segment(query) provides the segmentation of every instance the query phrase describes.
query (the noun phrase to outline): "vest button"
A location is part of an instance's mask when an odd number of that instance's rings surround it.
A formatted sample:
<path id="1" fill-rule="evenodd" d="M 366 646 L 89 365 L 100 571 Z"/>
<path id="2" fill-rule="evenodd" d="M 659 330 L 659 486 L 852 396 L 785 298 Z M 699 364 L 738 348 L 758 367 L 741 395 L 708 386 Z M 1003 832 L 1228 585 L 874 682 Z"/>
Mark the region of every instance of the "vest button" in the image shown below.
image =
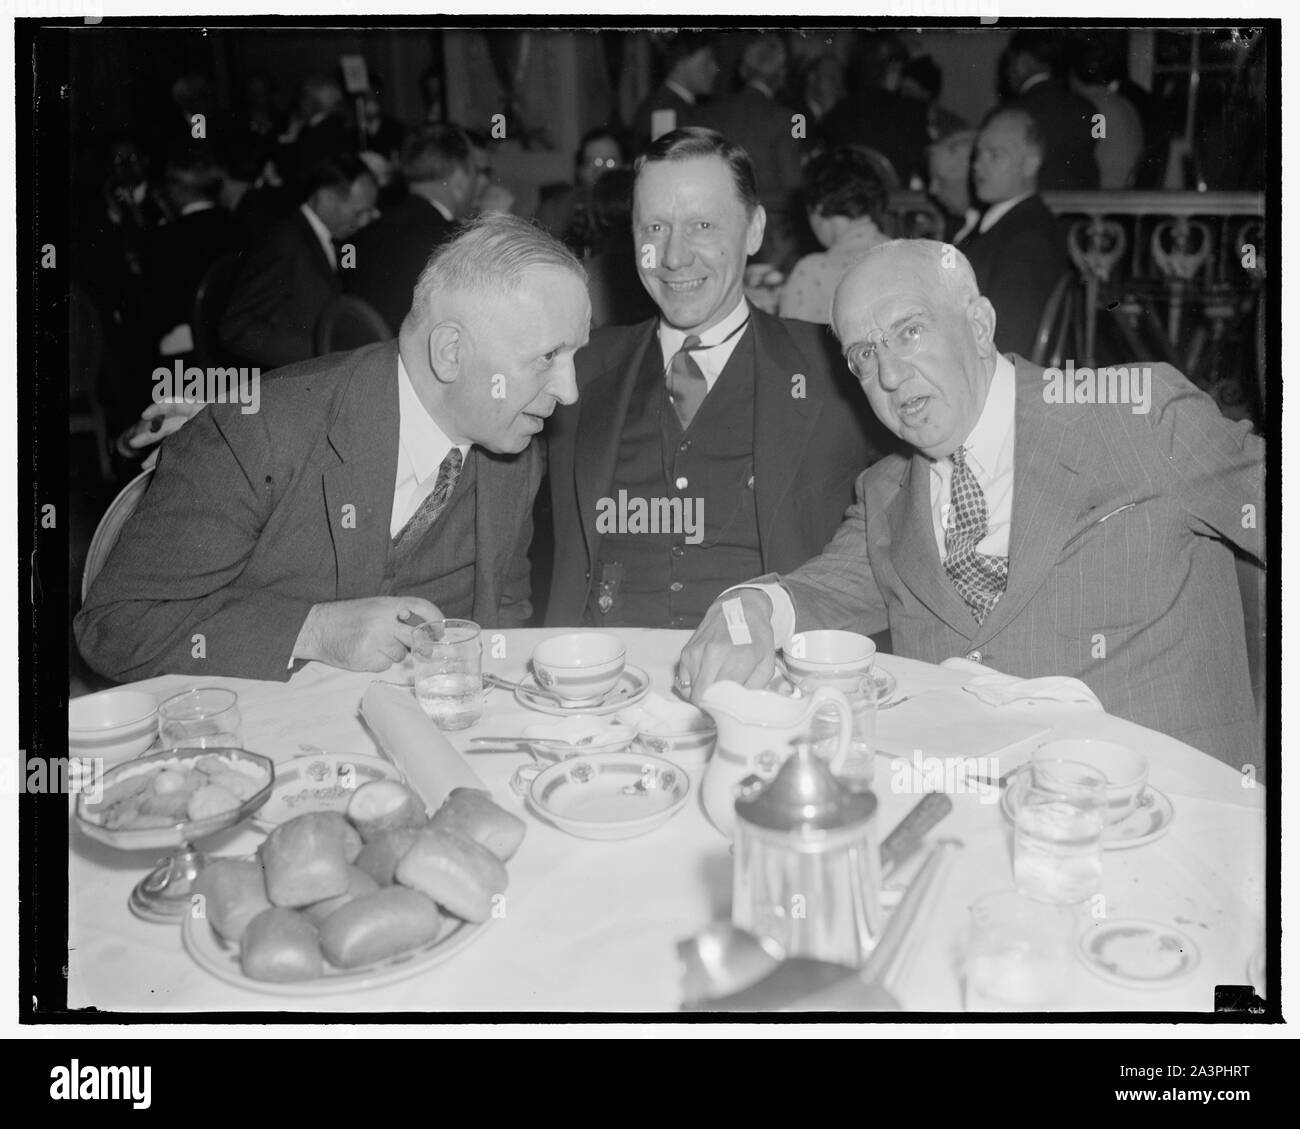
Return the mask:
<path id="1" fill-rule="evenodd" d="M 979 663 L 983 663 L 983 653 L 977 649 L 968 653 L 965 657 L 968 661 Z"/>
<path id="2" fill-rule="evenodd" d="M 679 445 L 679 452 L 685 453 L 689 451 L 692 445 L 690 440 L 684 440 Z"/>
<path id="3" fill-rule="evenodd" d="M 684 587 L 683 583 L 679 581 L 675 581 L 669 586 L 671 591 L 675 593 L 682 591 Z"/>
<path id="4" fill-rule="evenodd" d="M 678 476 L 675 481 L 675 485 L 677 489 L 682 490 L 686 489 L 690 485 L 686 476 Z"/>
<path id="5" fill-rule="evenodd" d="M 685 553 L 684 546 L 680 545 L 674 545 L 672 548 L 672 555 L 679 558 L 684 557 Z"/>

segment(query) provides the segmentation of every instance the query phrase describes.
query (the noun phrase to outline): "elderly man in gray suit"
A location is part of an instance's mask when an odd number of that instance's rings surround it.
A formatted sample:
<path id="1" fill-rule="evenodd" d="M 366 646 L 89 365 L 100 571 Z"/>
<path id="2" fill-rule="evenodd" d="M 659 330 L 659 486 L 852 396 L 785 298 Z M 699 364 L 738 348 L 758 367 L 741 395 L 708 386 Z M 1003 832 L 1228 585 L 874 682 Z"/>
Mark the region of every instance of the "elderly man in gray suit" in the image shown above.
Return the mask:
<path id="1" fill-rule="evenodd" d="M 413 641 L 411 618 L 471 617 L 484 626 L 519 627 L 531 614 L 528 559 L 533 501 L 540 481 L 542 455 L 532 440 L 556 406 L 577 400 L 574 354 L 587 341 L 590 313 L 583 269 L 564 246 L 523 220 L 492 213 L 437 251 L 420 278 L 398 340 L 289 367 L 264 383 L 259 413 L 244 415 L 239 404 L 211 405 L 165 442 L 152 484 L 87 596 L 75 628 L 81 652 L 96 671 L 121 681 L 175 672 L 286 680 L 297 662 L 316 660 L 349 670 L 381 671 L 404 658 Z"/>
<path id="2" fill-rule="evenodd" d="M 995 351 L 995 310 L 979 292 L 968 262 L 949 245 L 920 240 L 891 242 L 875 248 L 848 274 L 835 295 L 832 320 L 848 361 L 879 418 L 914 449 L 910 456 L 890 455 L 860 475 L 855 503 L 823 554 L 790 573 L 722 594 L 683 651 L 679 676 L 694 698 L 719 678 L 764 685 L 774 671 L 774 652 L 798 629 L 843 628 L 869 633 L 889 627 L 897 653 L 930 662 L 960 655 L 1017 676 L 1072 675 L 1086 681 L 1109 711 L 1176 737 L 1232 764 L 1256 759 L 1258 739 L 1232 545 L 1262 560 L 1263 445 L 1246 424 L 1226 421 L 1210 398 L 1167 365 L 1055 372 Z M 723 608 L 737 600 L 753 641 L 733 643 Z"/>

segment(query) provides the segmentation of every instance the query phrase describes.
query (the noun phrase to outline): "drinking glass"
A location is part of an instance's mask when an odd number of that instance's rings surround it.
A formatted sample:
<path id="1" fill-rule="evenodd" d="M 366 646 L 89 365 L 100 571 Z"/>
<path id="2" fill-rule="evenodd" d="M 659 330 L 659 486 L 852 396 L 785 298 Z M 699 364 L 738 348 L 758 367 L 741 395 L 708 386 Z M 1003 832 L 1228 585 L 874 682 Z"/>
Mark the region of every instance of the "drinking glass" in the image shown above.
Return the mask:
<path id="1" fill-rule="evenodd" d="M 159 729 L 161 744 L 164 749 L 191 748 L 243 748 L 242 719 L 238 706 L 238 696 L 233 690 L 205 687 L 182 692 L 164 701 L 159 708 Z"/>
<path id="2" fill-rule="evenodd" d="M 1072 914 L 1066 908 L 1034 901 L 1013 890 L 1003 890 L 980 897 L 971 907 L 964 966 L 965 1007 L 967 1011 L 1042 1011 L 1061 1004 L 1069 993 L 1074 967 Z"/>
<path id="3" fill-rule="evenodd" d="M 1106 779 L 1096 768 L 1080 762 L 1061 760 L 1030 761 L 1015 779 L 1014 873 L 1017 888 L 1027 897 L 1044 902 L 1065 905 L 1079 902 L 1100 891 L 1102 872 L 1101 836 L 1106 808 Z"/>
<path id="4" fill-rule="evenodd" d="M 472 726 L 481 719 L 483 707 L 482 658 L 480 627 L 475 622 L 461 619 L 448 619 L 424 623 L 416 629 L 412 649 L 414 693 L 423 711 L 443 730 L 457 730 Z"/>

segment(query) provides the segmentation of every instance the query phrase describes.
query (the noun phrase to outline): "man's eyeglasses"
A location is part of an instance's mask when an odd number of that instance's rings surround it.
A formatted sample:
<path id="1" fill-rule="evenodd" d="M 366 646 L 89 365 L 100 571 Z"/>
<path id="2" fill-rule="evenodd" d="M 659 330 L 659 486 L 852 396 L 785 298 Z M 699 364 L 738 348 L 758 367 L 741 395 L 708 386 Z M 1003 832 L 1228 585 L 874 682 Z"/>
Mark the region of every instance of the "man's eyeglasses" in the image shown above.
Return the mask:
<path id="1" fill-rule="evenodd" d="M 880 357 L 882 348 L 893 361 L 906 359 L 917 353 L 923 341 L 925 327 L 920 321 L 910 320 L 890 332 L 876 330 L 864 341 L 853 344 L 845 352 L 845 358 L 850 369 L 861 384 L 873 381 L 879 377 Z"/>

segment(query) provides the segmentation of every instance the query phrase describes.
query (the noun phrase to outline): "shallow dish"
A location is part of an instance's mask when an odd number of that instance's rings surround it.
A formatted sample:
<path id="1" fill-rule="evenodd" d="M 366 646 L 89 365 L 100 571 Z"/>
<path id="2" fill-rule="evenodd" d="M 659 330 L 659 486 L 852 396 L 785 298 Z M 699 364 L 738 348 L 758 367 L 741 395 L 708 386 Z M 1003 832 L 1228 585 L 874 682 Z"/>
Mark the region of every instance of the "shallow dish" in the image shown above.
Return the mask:
<path id="1" fill-rule="evenodd" d="M 641 700 L 650 691 L 651 679 L 647 672 L 639 667 L 629 665 L 624 668 L 618 682 L 611 691 L 598 701 L 589 703 L 561 705 L 552 699 L 537 692 L 536 683 L 531 673 L 525 676 L 514 693 L 516 700 L 527 708 L 556 716 L 585 715 L 597 716 L 615 713 Z"/>
<path id="2" fill-rule="evenodd" d="M 444 915 L 444 927 L 439 936 L 419 947 L 365 968 L 344 970 L 334 969 L 326 963 L 323 975 L 310 981 L 276 982 L 253 979 L 243 974 L 239 958 L 239 946 L 221 939 L 206 920 L 188 914 L 183 918 L 182 937 L 185 949 L 200 967 L 227 983 L 248 990 L 290 997 L 317 997 L 377 988 L 409 978 L 449 959 L 465 948 L 481 934 L 487 923 L 473 924 Z"/>
<path id="3" fill-rule="evenodd" d="M 345 753 L 321 753 L 296 757 L 279 765 L 271 795 L 256 817 L 255 822 L 269 829 L 303 813 L 330 811 L 344 813 L 355 790 L 367 782 L 385 779 L 406 783 L 404 776 L 393 763 L 375 756 Z"/>
<path id="4" fill-rule="evenodd" d="M 1157 921 L 1133 918 L 1110 920 L 1085 930 L 1079 941 L 1079 950 L 1084 964 L 1099 977 L 1126 987 L 1163 988 L 1180 982 L 1193 972 L 1200 962 L 1200 953 L 1194 941 L 1184 931 Z"/>
<path id="5" fill-rule="evenodd" d="M 562 830 L 579 837 L 596 840 L 619 840 L 643 835 L 663 825 L 685 806 L 690 790 L 690 778 L 681 768 L 659 757 L 630 751 L 571 758 L 549 767 L 536 777 L 529 790 L 529 802 L 535 812 Z"/>
<path id="6" fill-rule="evenodd" d="M 203 819 L 185 821 L 159 828 L 107 828 L 96 819 L 98 803 L 87 803 L 88 793 L 78 794 L 75 813 L 82 830 L 93 839 L 122 850 L 155 850 L 181 847 L 239 822 L 260 808 L 270 796 L 275 780 L 275 767 L 270 758 L 241 749 L 221 748 L 169 750 L 126 762 L 106 772 L 101 780 L 103 789 L 132 776 L 151 773 L 157 768 L 167 766 L 188 766 L 206 757 L 217 756 L 245 769 L 255 770 L 264 776 L 266 784 L 238 807 Z"/>

